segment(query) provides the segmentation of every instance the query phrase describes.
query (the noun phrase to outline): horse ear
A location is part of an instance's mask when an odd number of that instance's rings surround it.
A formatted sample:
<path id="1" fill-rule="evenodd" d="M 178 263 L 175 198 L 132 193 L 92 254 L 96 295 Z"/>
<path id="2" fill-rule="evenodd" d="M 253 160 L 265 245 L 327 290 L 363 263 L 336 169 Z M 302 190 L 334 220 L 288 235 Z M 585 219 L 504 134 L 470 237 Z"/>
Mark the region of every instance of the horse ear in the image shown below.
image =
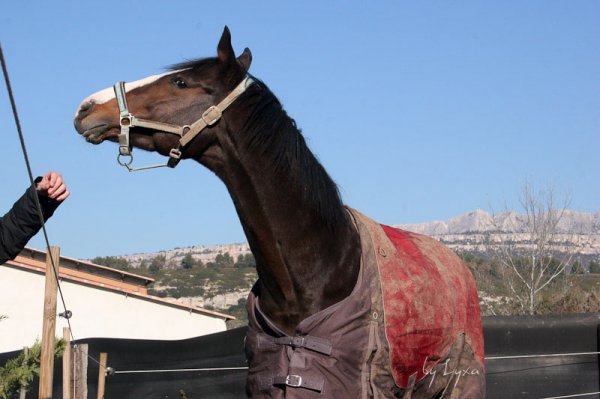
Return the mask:
<path id="1" fill-rule="evenodd" d="M 252 56 L 251 52 L 249 48 L 245 48 L 242 54 L 237 58 L 237 62 L 243 67 L 246 72 L 249 70 L 252 60 Z"/>
<path id="2" fill-rule="evenodd" d="M 222 64 L 227 65 L 235 60 L 235 54 L 231 44 L 231 35 L 228 27 L 226 25 L 218 45 L 217 51 L 219 60 Z"/>

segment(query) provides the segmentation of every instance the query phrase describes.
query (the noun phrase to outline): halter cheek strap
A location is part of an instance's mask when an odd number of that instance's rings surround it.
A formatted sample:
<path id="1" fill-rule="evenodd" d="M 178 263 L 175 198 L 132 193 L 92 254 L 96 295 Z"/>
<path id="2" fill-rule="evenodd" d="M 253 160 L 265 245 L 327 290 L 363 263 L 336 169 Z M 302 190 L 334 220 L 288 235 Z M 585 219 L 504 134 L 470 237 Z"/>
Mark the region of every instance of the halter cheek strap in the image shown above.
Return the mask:
<path id="1" fill-rule="evenodd" d="M 120 120 L 119 151 L 117 162 L 121 165 L 127 168 L 130 172 L 160 167 L 175 167 L 178 163 L 181 157 L 181 151 L 188 144 L 200 133 L 207 127 L 215 125 L 221 118 L 223 113 L 254 81 L 250 76 L 246 76 L 221 102 L 208 108 L 197 121 L 190 125 L 183 126 L 161 122 L 137 118 L 130 113 L 128 108 L 124 81 L 118 82 L 114 85 L 114 89 L 119 109 Z M 153 129 L 162 132 L 173 134 L 180 136 L 178 147 L 170 149 L 169 159 L 166 164 L 161 164 L 135 168 L 130 166 L 133 160 L 132 153 L 132 147 L 130 143 L 129 136 L 130 129 L 135 127 Z M 122 157 L 129 157 L 129 159 L 122 160 Z"/>

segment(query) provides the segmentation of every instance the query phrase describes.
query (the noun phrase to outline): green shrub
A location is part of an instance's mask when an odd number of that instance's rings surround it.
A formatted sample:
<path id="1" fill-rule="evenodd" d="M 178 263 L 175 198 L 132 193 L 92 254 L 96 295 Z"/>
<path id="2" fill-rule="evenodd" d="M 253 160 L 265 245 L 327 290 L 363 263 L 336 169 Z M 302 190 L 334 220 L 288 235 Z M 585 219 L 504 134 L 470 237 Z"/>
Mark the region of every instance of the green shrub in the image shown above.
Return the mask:
<path id="1" fill-rule="evenodd" d="M 5 399 L 9 399 L 13 397 L 22 386 L 27 391 L 34 377 L 39 375 L 40 371 L 41 343 L 37 342 L 28 350 L 27 358 L 23 352 L 16 358 L 8 360 L 3 367 L 0 367 L 0 398 Z M 65 340 L 55 340 L 55 357 L 60 357 L 64 351 L 65 345 Z"/>

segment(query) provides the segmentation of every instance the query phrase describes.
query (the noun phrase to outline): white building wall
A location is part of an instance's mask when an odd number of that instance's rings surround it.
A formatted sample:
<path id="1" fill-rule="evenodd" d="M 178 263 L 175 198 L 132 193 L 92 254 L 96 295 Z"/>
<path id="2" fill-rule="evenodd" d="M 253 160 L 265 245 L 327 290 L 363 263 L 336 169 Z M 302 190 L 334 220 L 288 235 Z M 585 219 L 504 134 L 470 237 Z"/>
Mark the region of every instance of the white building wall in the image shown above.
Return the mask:
<path id="1" fill-rule="evenodd" d="M 61 286 L 68 309 L 72 311 L 71 323 L 75 339 L 92 338 L 120 338 L 174 340 L 188 338 L 226 330 L 225 320 L 219 318 L 191 312 L 187 310 L 157 303 L 116 292 L 66 281 L 62 281 Z M 29 346 L 41 338 L 44 294 L 44 276 L 36 273 L 0 265 L 0 314 L 8 317 L 0 321 L 0 353 L 20 349 L 25 346 Z M 64 318 L 57 318 L 56 336 L 62 337 L 63 327 L 69 326 Z M 64 311 L 59 295 L 57 313 Z"/>

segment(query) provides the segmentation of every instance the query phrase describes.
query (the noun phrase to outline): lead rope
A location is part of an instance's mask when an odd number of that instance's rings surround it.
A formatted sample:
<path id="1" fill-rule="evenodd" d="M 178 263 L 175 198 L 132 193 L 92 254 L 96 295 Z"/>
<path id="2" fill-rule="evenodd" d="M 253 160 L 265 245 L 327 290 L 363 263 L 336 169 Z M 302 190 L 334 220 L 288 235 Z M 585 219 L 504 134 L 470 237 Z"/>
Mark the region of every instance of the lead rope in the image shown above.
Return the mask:
<path id="1" fill-rule="evenodd" d="M 1 44 L 0 45 L 0 59 L 2 66 L 3 73 L 6 85 L 17 130 L 30 182 L 31 187 L 35 190 L 36 186 L 33 176 L 24 138 L 16 105 L 14 98 L 6 64 Z M 72 340 L 74 340 L 70 320 L 71 312 L 67 308 L 66 304 L 60 283 L 56 266 L 54 262 L 54 258 L 50 257 L 53 273 L 56 280 L 64 312 L 64 316 L 68 323 Z M 34 195 L 35 203 L 47 248 L 50 248 L 50 244 L 41 206 L 38 196 Z"/>

